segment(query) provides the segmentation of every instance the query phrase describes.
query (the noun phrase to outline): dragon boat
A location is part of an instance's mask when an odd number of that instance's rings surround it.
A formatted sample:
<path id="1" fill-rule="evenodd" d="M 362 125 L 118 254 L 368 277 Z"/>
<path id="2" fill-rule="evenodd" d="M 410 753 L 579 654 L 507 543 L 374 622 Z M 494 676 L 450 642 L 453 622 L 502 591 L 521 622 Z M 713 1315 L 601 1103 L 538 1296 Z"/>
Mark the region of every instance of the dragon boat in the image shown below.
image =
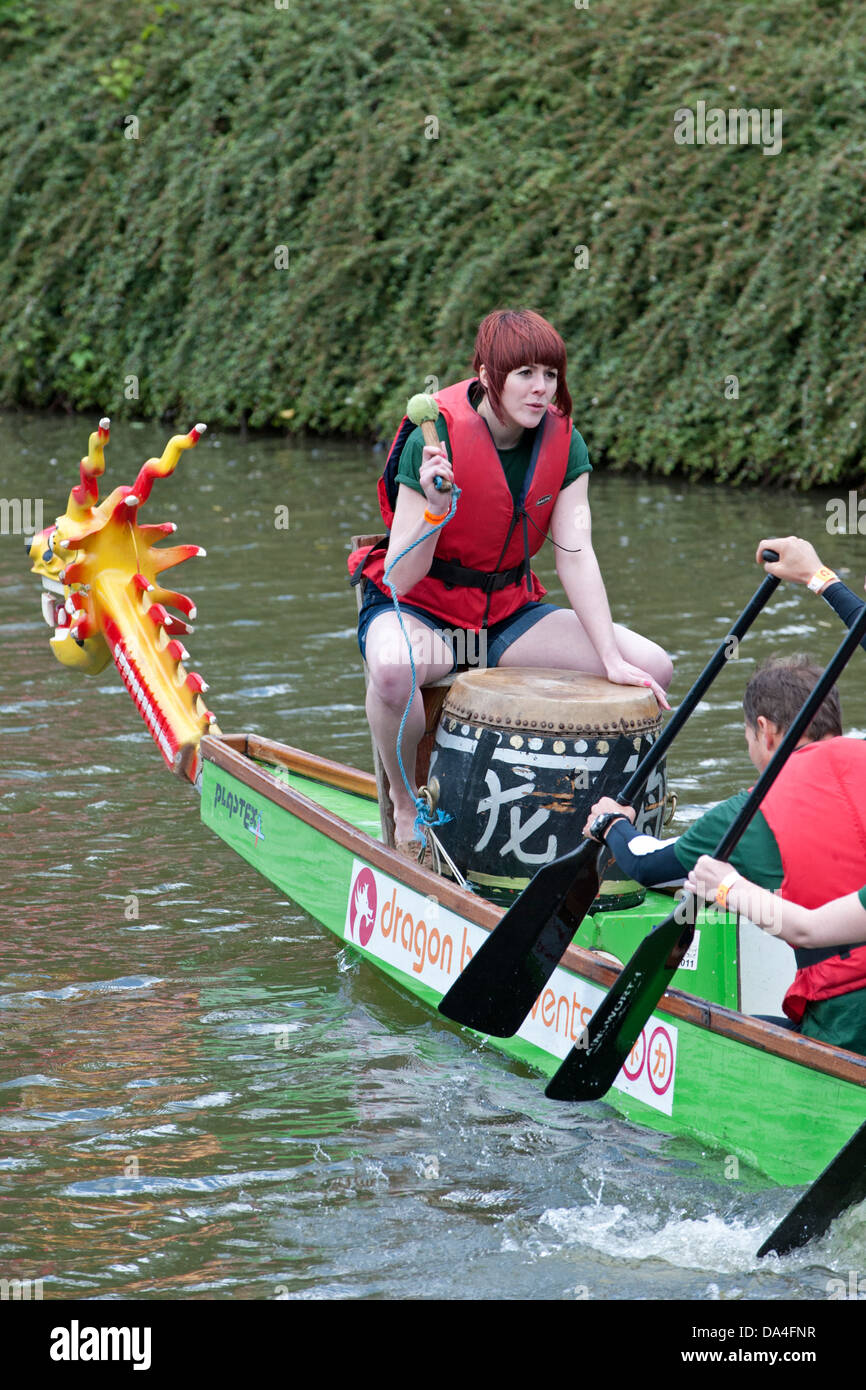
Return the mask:
<path id="1" fill-rule="evenodd" d="M 51 648 L 58 660 L 83 674 L 96 674 L 112 661 L 169 768 L 199 792 L 202 821 L 234 851 L 361 957 L 434 1009 L 502 916 L 502 906 L 403 856 L 389 843 L 381 777 L 254 734 L 222 732 L 204 698 L 207 685 L 189 666 L 183 641 L 196 610 L 189 597 L 161 586 L 163 571 L 203 551 L 196 545 L 160 547 L 155 543 L 175 529 L 172 523 L 143 525 L 139 518 L 156 479 L 167 477 L 204 432 L 203 424 L 170 440 L 161 458 L 147 461 L 133 485 L 116 488 L 101 504 L 97 495 L 110 424 L 105 418 L 93 434 L 64 515 L 32 539 L 33 570 L 43 583 L 43 616 L 53 631 Z M 685 1135 L 746 1162 L 775 1182 L 791 1186 L 813 1181 L 862 1122 L 866 1108 L 866 1057 L 803 1037 L 753 1016 L 775 1009 L 794 968 L 790 950 L 750 924 L 705 908 L 698 916 L 695 942 L 617 1078 L 607 1102 L 630 1120 L 663 1132 Z M 670 897 L 649 891 L 640 902 L 615 897 L 589 914 L 516 1035 L 490 1043 L 545 1077 L 555 1072 L 637 945 L 670 912 Z"/>

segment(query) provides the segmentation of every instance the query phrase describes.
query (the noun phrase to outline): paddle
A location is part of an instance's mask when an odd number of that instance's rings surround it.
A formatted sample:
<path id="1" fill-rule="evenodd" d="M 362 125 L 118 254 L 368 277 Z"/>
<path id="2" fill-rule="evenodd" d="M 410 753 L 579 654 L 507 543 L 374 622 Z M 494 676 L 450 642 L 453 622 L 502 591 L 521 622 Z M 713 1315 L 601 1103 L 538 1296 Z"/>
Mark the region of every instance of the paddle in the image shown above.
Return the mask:
<path id="1" fill-rule="evenodd" d="M 757 1252 L 759 1258 L 771 1252 L 782 1255 L 824 1234 L 834 1219 L 850 1207 L 866 1198 L 866 1123 L 864 1123 L 795 1205 Z"/>
<path id="2" fill-rule="evenodd" d="M 601 1097 L 609 1089 L 694 938 L 694 926 L 686 920 L 693 917 L 694 896 L 688 893 L 665 920 L 643 940 L 591 1018 L 589 1024 L 546 1088 L 546 1096 L 571 1102 Z M 713 858 L 727 860 L 845 665 L 866 633 L 866 611 L 865 607 L 814 687 L 746 801 L 713 853 Z"/>
<path id="3" fill-rule="evenodd" d="M 552 973 L 599 892 L 599 856 L 610 857 L 595 840 L 587 839 L 574 849 L 540 868 L 439 1003 L 439 1011 L 453 1020 L 494 1036 L 509 1036 L 516 1032 Z M 616 798 L 621 805 L 632 805 L 674 740 L 779 583 L 777 577 L 767 575 L 657 739 Z M 777 553 L 766 549 L 762 554 L 766 561 L 778 560 Z"/>

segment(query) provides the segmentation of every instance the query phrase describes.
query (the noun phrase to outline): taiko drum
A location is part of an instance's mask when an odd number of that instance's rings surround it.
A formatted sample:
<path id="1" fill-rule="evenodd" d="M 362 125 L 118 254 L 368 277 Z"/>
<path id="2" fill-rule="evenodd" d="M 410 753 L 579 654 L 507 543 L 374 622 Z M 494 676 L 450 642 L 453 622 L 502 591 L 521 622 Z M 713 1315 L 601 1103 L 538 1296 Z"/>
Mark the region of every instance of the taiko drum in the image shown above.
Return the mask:
<path id="1" fill-rule="evenodd" d="M 451 818 L 436 831 L 462 874 L 486 896 L 507 905 L 526 885 L 537 869 L 580 843 L 589 809 L 602 795 L 616 796 L 660 733 L 662 720 L 655 698 L 649 689 L 616 685 L 594 675 L 551 669 L 475 669 L 456 676 L 442 708 L 428 782 L 441 810 Z M 638 804 L 637 827 L 659 836 L 664 816 L 666 787 L 664 761 L 656 768 Z M 635 906 L 646 892 L 611 862 L 605 871 L 597 908 Z"/>

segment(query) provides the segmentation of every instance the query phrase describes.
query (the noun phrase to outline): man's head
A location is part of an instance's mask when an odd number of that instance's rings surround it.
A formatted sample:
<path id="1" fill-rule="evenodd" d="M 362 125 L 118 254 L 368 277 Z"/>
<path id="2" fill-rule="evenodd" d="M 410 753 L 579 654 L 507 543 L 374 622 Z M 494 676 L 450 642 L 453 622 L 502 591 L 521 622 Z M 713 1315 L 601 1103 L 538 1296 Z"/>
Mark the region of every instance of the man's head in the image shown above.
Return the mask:
<path id="1" fill-rule="evenodd" d="M 759 773 L 764 769 L 822 673 L 821 669 L 804 654 L 791 657 L 773 657 L 759 667 L 747 684 L 743 700 L 746 740 L 751 761 Z M 833 686 L 801 740 L 801 744 L 842 735 L 841 705 L 837 687 Z"/>

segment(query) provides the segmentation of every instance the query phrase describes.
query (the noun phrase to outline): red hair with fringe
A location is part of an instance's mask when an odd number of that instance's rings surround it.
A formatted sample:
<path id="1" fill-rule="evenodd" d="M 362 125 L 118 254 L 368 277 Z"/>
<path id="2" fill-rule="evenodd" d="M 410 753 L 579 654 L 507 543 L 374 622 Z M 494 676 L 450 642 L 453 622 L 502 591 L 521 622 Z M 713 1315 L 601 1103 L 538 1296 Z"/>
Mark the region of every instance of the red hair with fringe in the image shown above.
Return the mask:
<path id="1" fill-rule="evenodd" d="M 487 392 L 493 411 L 503 423 L 501 395 L 507 375 L 518 368 L 536 363 L 554 368 L 558 371 L 557 389 L 553 399 L 554 406 L 567 417 L 571 416 L 573 407 L 566 381 L 567 361 L 565 343 L 559 334 L 543 317 L 531 310 L 496 310 L 487 315 L 480 325 L 477 334 L 472 369 L 477 376 L 482 365 L 486 368 L 489 384 Z"/>

